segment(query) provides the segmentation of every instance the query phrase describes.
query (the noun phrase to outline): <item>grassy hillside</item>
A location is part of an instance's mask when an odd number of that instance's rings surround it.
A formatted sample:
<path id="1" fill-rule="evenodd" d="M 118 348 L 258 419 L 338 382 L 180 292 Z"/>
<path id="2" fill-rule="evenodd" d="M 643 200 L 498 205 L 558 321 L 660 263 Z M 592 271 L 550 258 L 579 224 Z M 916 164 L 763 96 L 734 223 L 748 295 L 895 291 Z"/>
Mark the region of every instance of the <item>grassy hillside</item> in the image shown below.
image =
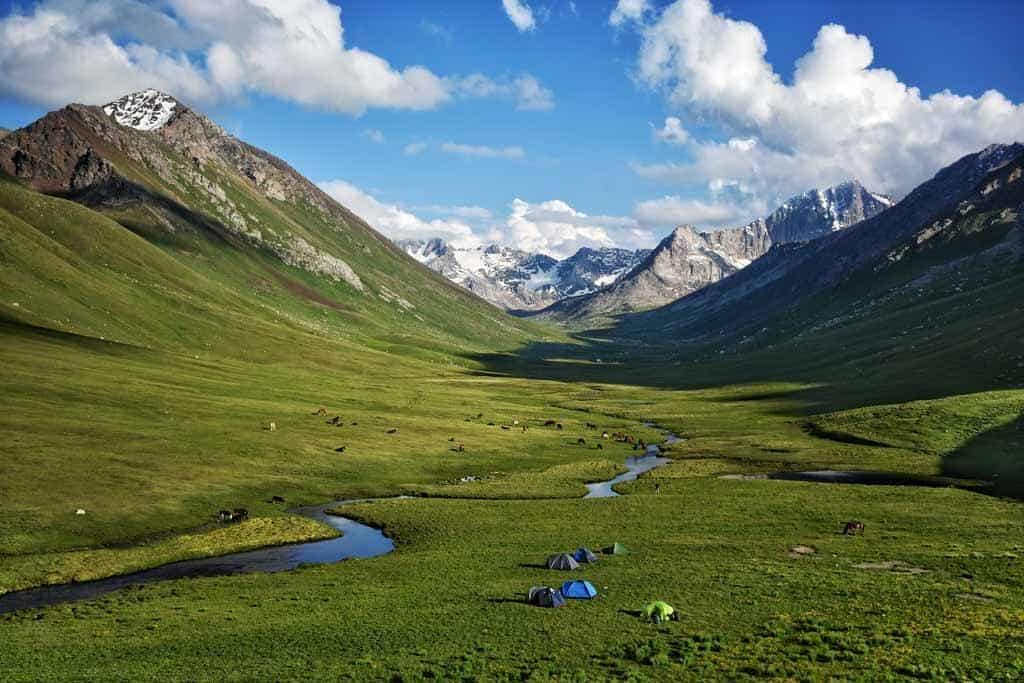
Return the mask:
<path id="1" fill-rule="evenodd" d="M 168 152 L 182 179 L 109 151 L 121 176 L 146 191 L 123 203 L 89 194 L 72 202 L 33 191 L 8 177 L 0 181 L 0 431 L 0 590 L 94 578 L 180 559 L 330 534 L 268 502 L 276 494 L 292 505 L 349 497 L 409 493 L 425 497 L 345 508 L 397 540 L 390 555 L 279 574 L 184 580 L 116 593 L 99 600 L 0 617 L 0 666 L 6 680 L 188 680 L 651 679 L 655 680 L 885 678 L 1015 680 L 1024 668 L 1019 632 L 1024 613 L 1020 503 L 956 489 L 846 486 L 719 478 L 723 475 L 834 468 L 980 477 L 1018 472 L 1022 281 L 1018 261 L 967 260 L 954 270 L 932 271 L 930 253 L 911 254 L 852 293 L 779 318 L 759 341 L 661 338 L 654 329 L 625 338 L 606 333 L 575 339 L 510 318 L 406 259 L 340 207 L 270 199 L 256 182 L 224 165 L 205 167 L 246 222 L 265 231 L 259 242 L 227 227 L 231 214 Z M 537 567 L 548 553 L 621 541 L 636 551 L 581 571 L 603 594 L 597 601 L 550 612 L 522 604 L 527 588 L 569 578 Z M 643 423 L 656 422 L 686 437 L 669 451 L 675 462 L 623 487 L 620 499 L 580 500 L 586 481 L 610 478 L 633 449 L 600 437 L 600 431 L 626 431 L 655 442 L 660 431 Z M 1008 244 L 1017 216 L 991 210 L 946 234 L 958 254 L 986 254 L 992 244 Z M 346 262 L 363 286 L 287 263 L 270 235 L 299 237 Z M 636 609 L 658 597 L 674 603 L 684 618 L 659 628 L 638 619 Z M 250 523 L 218 527 L 217 509 L 248 507 Z M 867 534 L 852 539 L 838 534 L 846 518 L 866 521 Z M 987 247 L 966 251 L 958 240 L 980 238 Z M 927 287 L 898 290 L 929 271 Z"/>

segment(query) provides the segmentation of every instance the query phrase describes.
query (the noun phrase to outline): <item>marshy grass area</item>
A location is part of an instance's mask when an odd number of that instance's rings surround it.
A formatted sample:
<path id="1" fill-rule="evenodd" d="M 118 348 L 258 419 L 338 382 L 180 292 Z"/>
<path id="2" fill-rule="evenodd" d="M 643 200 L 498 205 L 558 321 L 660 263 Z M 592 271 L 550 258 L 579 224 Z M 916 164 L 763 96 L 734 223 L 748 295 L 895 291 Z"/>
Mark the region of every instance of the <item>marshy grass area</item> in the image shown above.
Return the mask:
<path id="1" fill-rule="evenodd" d="M 984 437 L 1014 423 L 1024 392 L 989 392 L 951 399 L 830 412 L 802 400 L 810 385 L 765 383 L 687 390 L 631 386 L 625 381 L 548 381 L 440 366 L 399 354 L 369 363 L 364 349 L 313 364 L 199 358 L 5 327 L 0 359 L 8 370 L 0 427 L 6 432 L 0 572 L 4 590 L 125 572 L 167 561 L 307 538 L 330 531 L 287 513 L 284 507 L 350 497 L 409 493 L 427 497 L 345 506 L 345 515 L 384 529 L 397 545 L 391 555 L 277 574 L 188 579 L 129 589 L 101 599 L 0 616 L 0 663 L 8 680 L 143 678 L 243 680 L 301 677 L 313 680 L 453 678 L 657 679 L 882 677 L 1013 679 L 1024 671 L 1021 526 L 1024 510 L 1017 501 L 958 490 L 720 479 L 723 474 L 816 469 L 857 469 L 940 475 L 952 458 L 993 457 L 1013 432 L 987 450 Z M 635 551 L 573 572 L 597 585 L 601 597 L 556 611 L 533 608 L 522 601 L 530 585 L 558 585 L 571 574 L 540 568 L 549 553 L 619 541 Z M 583 501 L 584 483 L 617 475 L 633 448 L 600 437 L 601 431 L 627 431 L 655 444 L 663 434 L 649 422 L 683 436 L 665 452 L 674 462 L 618 487 L 621 498 Z M 682 620 L 655 628 L 634 612 L 651 599 L 665 599 L 680 609 Z M 216 510 L 246 506 L 253 519 L 241 525 L 216 526 Z M 842 521 L 865 521 L 865 536 L 841 536 Z"/>

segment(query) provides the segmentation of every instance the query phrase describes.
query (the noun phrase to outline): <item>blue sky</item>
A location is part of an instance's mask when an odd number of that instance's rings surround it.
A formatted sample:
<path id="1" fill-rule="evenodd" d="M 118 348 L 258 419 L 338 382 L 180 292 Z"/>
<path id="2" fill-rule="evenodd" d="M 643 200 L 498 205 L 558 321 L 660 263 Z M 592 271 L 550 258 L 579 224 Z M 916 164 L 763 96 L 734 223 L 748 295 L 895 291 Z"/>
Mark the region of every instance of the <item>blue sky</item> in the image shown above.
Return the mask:
<path id="1" fill-rule="evenodd" d="M 1024 25 L 1024 2 L 744 2 L 609 0 L 507 0 L 532 17 L 532 26 L 517 27 L 501 1 L 340 0 L 226 0 L 212 11 L 199 0 L 45 0 L 2 5 L 0 60 L 0 126 L 16 128 L 71 99 L 97 104 L 124 90 L 152 84 L 199 108 L 237 136 L 282 157 L 391 236 L 404 237 L 439 235 L 469 244 L 493 239 L 564 256 L 582 245 L 649 246 L 680 222 L 708 228 L 736 226 L 764 213 L 792 194 L 857 176 L 872 190 L 900 195 L 964 153 L 1024 136 L 1024 65 L 1019 55 L 1019 27 Z M 307 45 L 308 26 L 339 38 Z M 396 80 L 388 93 L 377 92 L 382 79 Z M 796 63 L 814 49 L 799 78 Z M 946 89 L 957 97 L 930 99 Z M 405 71 L 419 64 L 425 74 Z"/>

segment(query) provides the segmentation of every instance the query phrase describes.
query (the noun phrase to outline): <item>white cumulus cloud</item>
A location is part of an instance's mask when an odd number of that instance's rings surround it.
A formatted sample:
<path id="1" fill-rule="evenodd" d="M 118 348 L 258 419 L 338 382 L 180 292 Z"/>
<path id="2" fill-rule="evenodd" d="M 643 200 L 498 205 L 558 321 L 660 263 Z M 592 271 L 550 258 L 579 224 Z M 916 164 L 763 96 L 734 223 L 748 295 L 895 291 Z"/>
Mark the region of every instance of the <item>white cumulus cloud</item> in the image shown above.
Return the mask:
<path id="1" fill-rule="evenodd" d="M 664 94 L 669 103 L 679 110 L 718 121 L 732 138 L 727 142 L 703 141 L 690 145 L 691 158 L 675 163 L 633 166 L 641 174 L 675 182 L 703 184 L 713 180 L 740 184 L 761 200 L 781 200 L 800 192 L 855 177 L 872 190 L 902 195 L 959 157 L 995 143 L 1024 139 L 1024 105 L 1014 103 L 993 89 L 977 97 L 955 94 L 947 90 L 926 96 L 888 69 L 872 67 L 874 52 L 868 37 L 849 33 L 842 25 L 830 24 L 821 27 L 809 51 L 797 61 L 792 81 L 787 83 L 766 59 L 767 43 L 757 26 L 716 13 L 709 0 L 677 0 L 637 28 L 642 40 L 636 70 L 637 80 Z"/>
<path id="2" fill-rule="evenodd" d="M 640 22 L 644 14 L 652 9 L 649 0 L 619 0 L 609 17 L 609 23 L 615 27 L 619 27 L 629 22 Z"/>
<path id="3" fill-rule="evenodd" d="M 364 137 L 365 137 L 377 144 L 382 144 L 387 141 L 384 133 L 378 129 L 365 129 L 362 133 Z"/>
<path id="4" fill-rule="evenodd" d="M 669 117 L 665 118 L 664 125 L 659 129 L 655 129 L 655 136 L 659 139 L 671 145 L 682 145 L 687 143 L 690 139 L 689 133 L 682 125 L 681 120 L 677 117 Z"/>
<path id="5" fill-rule="evenodd" d="M 448 79 L 452 92 L 459 97 L 468 98 L 489 98 L 502 99 L 515 102 L 517 109 L 527 111 L 546 111 L 554 108 L 555 104 L 554 94 L 551 90 L 543 86 L 537 78 L 529 74 L 524 74 L 512 79 L 494 79 L 479 73 L 474 73 L 465 77 Z"/>
<path id="6" fill-rule="evenodd" d="M 128 0 L 42 0 L 26 11 L 16 7 L 0 20 L 0 94 L 52 107 L 74 101 L 102 104 L 130 91 L 153 86 L 191 102 L 209 102 L 256 93 L 356 116 L 371 108 L 430 110 L 460 97 L 460 76 L 440 77 L 423 65 L 395 66 L 379 55 L 346 44 L 341 9 L 327 0 Z M 552 105 L 554 96 L 533 77 L 525 74 L 493 96 L 513 100 L 519 109 L 545 109 Z"/>
<path id="7" fill-rule="evenodd" d="M 642 225 L 664 231 L 686 223 L 710 229 L 743 225 L 756 217 L 749 207 L 730 202 L 689 198 L 680 198 L 677 194 L 656 199 L 639 202 L 634 208 L 633 217 Z"/>
<path id="8" fill-rule="evenodd" d="M 383 202 L 344 180 L 333 180 L 319 183 L 319 187 L 337 201 L 358 215 L 375 229 L 391 239 L 426 239 L 440 237 L 457 246 L 479 246 L 480 242 L 469 225 L 463 221 L 438 219 L 426 220 L 396 205 Z"/>
<path id="9" fill-rule="evenodd" d="M 503 7 L 508 17 L 520 32 L 532 31 L 536 26 L 536 21 L 531 7 L 521 0 L 502 0 Z"/>
<path id="10" fill-rule="evenodd" d="M 595 248 L 618 246 L 633 247 L 648 246 L 654 238 L 633 219 L 628 217 L 589 215 L 576 209 L 564 201 L 555 199 L 534 204 L 517 198 L 510 203 L 510 213 L 497 231 L 501 241 L 525 250 L 544 253 L 557 258 L 567 258 L 583 246 Z"/>

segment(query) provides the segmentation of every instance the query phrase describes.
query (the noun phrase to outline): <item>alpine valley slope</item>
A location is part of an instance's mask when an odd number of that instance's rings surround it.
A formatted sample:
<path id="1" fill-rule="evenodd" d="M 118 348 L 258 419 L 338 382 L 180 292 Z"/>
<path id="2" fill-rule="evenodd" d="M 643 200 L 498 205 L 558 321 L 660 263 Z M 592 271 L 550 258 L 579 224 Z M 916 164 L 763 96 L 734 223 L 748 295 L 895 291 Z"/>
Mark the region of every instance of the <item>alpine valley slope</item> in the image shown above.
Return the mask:
<path id="1" fill-rule="evenodd" d="M 15 254 L 1 264 L 6 295 L 0 303 L 0 316 L 22 323 L 136 344 L 167 347 L 177 344 L 243 352 L 253 327 L 285 320 L 291 325 L 351 339 L 393 339 L 424 349 L 466 347 L 522 337 L 524 327 L 403 254 L 387 240 L 280 160 L 233 137 L 210 120 L 164 94 L 152 90 L 135 93 L 104 108 L 72 104 L 0 139 L 0 171 L 6 218 L 3 228 Z M 187 331 L 170 316 L 152 315 L 158 302 L 192 318 Z M 89 209 L 67 208 L 56 198 L 69 199 Z M 53 227 L 43 218 L 56 215 Z"/>
<path id="2" fill-rule="evenodd" d="M 442 383 L 438 378 L 475 366 L 474 354 L 510 350 L 548 333 L 508 315 L 419 264 L 280 160 L 228 135 L 206 117 L 158 93 L 144 92 L 110 111 L 125 116 L 123 125 L 100 107 L 70 105 L 0 139 L 0 363 L 4 368 L 0 428 L 8 435 L 0 465 L 5 514 L 0 517 L 0 556 L 56 552 L 105 544 L 128 544 L 150 535 L 204 525 L 217 507 L 246 506 L 253 511 L 257 540 L 243 528 L 224 534 L 257 545 L 295 538 L 294 520 L 259 505 L 273 489 L 293 501 L 323 502 L 343 493 L 393 492 L 400 483 L 441 478 L 465 471 L 466 463 L 450 458 L 449 426 L 480 405 L 525 417 L 532 408 L 507 405 L 521 396 L 513 380 L 496 397 L 487 386 Z M 321 405 L 345 416 L 345 431 L 310 414 Z M 398 426 L 418 436 L 378 443 L 387 428 Z M 494 438 L 483 424 L 477 448 Z M 147 131 L 132 125 L 158 119 L 171 114 Z M 11 586 L 0 570 L 0 592 Z M 75 518 L 76 506 L 90 514 Z"/>
<path id="3" fill-rule="evenodd" d="M 812 240 L 847 228 L 890 207 L 893 201 L 886 196 L 870 192 L 854 179 L 823 190 L 812 190 L 790 199 L 768 216 L 740 228 L 701 232 L 688 225 L 678 227 L 633 269 L 610 285 L 590 294 L 562 300 L 539 313 L 539 317 L 565 321 L 586 321 L 626 312 L 650 309 L 666 304 L 739 271 L 769 251 L 773 244 Z"/>
<path id="4" fill-rule="evenodd" d="M 494 244 L 484 247 L 456 247 L 439 238 L 428 240 L 401 240 L 396 243 L 414 258 L 453 281 L 498 306 L 515 311 L 524 311 L 540 309 L 562 299 L 587 294 L 614 282 L 646 257 L 650 250 L 630 250 L 614 248 L 581 248 L 573 256 L 559 260 L 545 254 L 532 253 L 511 247 Z"/>
<path id="5" fill-rule="evenodd" d="M 0 181 L 1 367 L 0 588 L 84 580 L 179 559 L 323 535 L 270 501 L 277 494 L 290 506 L 347 497 L 413 494 L 411 498 L 347 505 L 344 512 L 385 530 L 397 546 L 391 555 L 273 574 L 201 578 L 150 585 L 78 604 L 4 615 L 0 622 L 0 666 L 5 682 L 53 680 L 739 680 L 1020 679 L 1024 671 L 1019 615 L 1024 613 L 1024 564 L 1015 560 L 1024 510 L 1019 503 L 957 489 L 843 486 L 719 478 L 719 474 L 814 468 L 874 468 L 926 474 L 940 466 L 936 451 L 988 436 L 993 421 L 1019 413 L 1020 391 L 945 399 L 952 405 L 877 406 L 886 389 L 849 373 L 855 363 L 829 338 L 803 363 L 844 372 L 833 396 L 860 392 L 859 410 L 831 413 L 804 398 L 819 385 L 792 381 L 768 358 L 747 369 L 748 350 L 678 366 L 682 344 L 646 317 L 636 336 L 581 346 L 521 323 L 418 265 L 273 159 L 201 124 L 178 140 L 189 111 L 177 103 L 164 125 L 146 132 L 119 125 L 99 108 L 70 107 L 17 134 L 0 158 L 20 178 Z M 1017 214 L 1004 212 L 1021 181 L 1008 166 L 987 197 L 897 260 L 904 265 L 964 253 L 962 241 L 1010 245 Z M 553 579 L 535 564 L 553 551 L 617 541 L 635 551 L 586 567 L 601 599 L 562 610 L 537 610 L 524 602 L 527 587 Z M 611 478 L 634 450 L 587 427 L 629 432 L 652 443 L 662 436 L 649 420 L 687 437 L 672 446 L 673 463 L 619 489 L 628 496 L 582 501 L 583 482 Z M 1021 289 L 966 289 L 951 300 L 965 324 L 931 343 L 960 342 L 982 324 L 1008 334 L 1019 328 Z M 628 354 L 621 364 L 526 358 L 523 343 L 602 354 L 606 345 Z M 635 612 L 656 597 L 672 602 L 684 617 L 656 628 Z M 248 507 L 248 522 L 215 526 L 218 508 Z M 836 522 L 854 515 L 868 524 L 866 536 L 843 537 Z M 714 350 L 720 335 L 695 327 L 691 352 Z M 159 112 L 123 107 L 129 122 L 157 122 L 167 113 L 165 99 Z M 775 381 L 728 386 L 729 377 L 780 372 Z M 811 557 L 787 555 L 796 542 L 817 550 Z M 846 431 L 865 435 L 860 441 L 819 436 Z M 982 363 L 974 362 L 977 388 L 986 388 Z M 32 190 L 27 184 L 74 198 L 85 205 Z M 524 365 L 497 369 L 498 357 Z M 500 429 L 517 419 L 530 430 Z M 915 342 L 894 340 L 907 355 Z"/>

